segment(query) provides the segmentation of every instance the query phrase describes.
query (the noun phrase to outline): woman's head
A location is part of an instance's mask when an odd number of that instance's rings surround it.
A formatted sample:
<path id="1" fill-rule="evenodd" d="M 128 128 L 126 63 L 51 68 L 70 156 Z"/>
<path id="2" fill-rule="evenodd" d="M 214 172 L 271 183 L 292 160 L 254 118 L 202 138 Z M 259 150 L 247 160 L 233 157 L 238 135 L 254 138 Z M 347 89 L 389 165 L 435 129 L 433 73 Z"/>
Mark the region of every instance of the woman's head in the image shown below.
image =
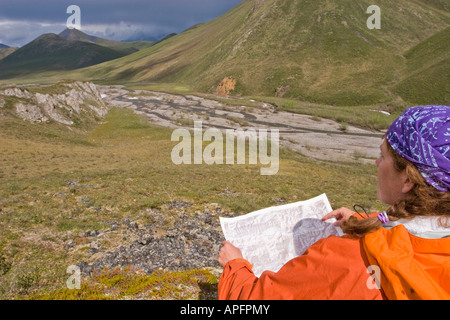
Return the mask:
<path id="1" fill-rule="evenodd" d="M 410 108 L 391 125 L 381 146 L 381 156 L 376 162 L 378 169 L 378 199 L 391 206 L 387 211 L 391 218 L 404 218 L 422 215 L 442 216 L 444 218 L 450 217 L 450 106 L 425 106 Z M 342 226 L 346 233 L 357 234 L 363 234 L 374 231 L 381 227 L 381 222 L 376 218 L 360 221 L 350 220 Z"/>
<path id="2" fill-rule="evenodd" d="M 395 120 L 386 133 L 386 140 L 395 152 L 403 158 L 411 162 L 417 168 L 428 184 L 440 191 L 444 192 L 450 190 L 450 106 L 421 106 L 407 109 L 404 113 Z"/>
<path id="3" fill-rule="evenodd" d="M 393 159 L 393 166 L 397 176 L 402 177 L 398 180 L 401 185 L 400 196 L 394 201 L 390 203 L 384 202 L 392 206 L 388 209 L 388 214 L 392 217 L 402 218 L 421 215 L 426 216 L 445 216 L 450 215 L 450 192 L 446 191 L 440 191 L 428 183 L 418 168 L 411 162 L 402 157 L 386 142 L 387 151 Z"/>
<path id="4" fill-rule="evenodd" d="M 409 109 L 395 120 L 386 133 L 385 138 L 380 148 L 381 153 L 380 157 L 376 162 L 378 169 L 378 196 L 380 200 L 389 205 L 393 205 L 400 201 L 405 199 L 407 194 L 414 191 L 416 187 L 426 188 L 427 185 L 441 192 L 448 192 L 450 185 L 450 106 L 422 106 Z"/>

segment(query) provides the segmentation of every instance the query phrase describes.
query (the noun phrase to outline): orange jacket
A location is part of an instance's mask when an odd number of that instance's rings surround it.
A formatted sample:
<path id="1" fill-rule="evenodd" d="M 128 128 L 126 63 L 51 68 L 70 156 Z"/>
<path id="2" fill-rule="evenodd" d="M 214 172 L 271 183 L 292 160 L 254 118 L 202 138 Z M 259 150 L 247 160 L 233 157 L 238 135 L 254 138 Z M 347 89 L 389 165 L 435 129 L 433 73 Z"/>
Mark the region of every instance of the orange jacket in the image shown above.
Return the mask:
<path id="1" fill-rule="evenodd" d="M 409 234 L 403 225 L 387 230 L 383 228 L 362 238 L 347 236 L 340 237 L 332 236 L 320 240 L 313 245 L 302 255 L 287 262 L 277 273 L 265 270 L 258 279 L 252 272 L 250 263 L 242 259 L 233 260 L 227 263 L 220 278 L 218 287 L 219 299 L 384 299 L 413 298 L 436 299 L 450 299 L 450 238 L 433 240 L 419 238 Z M 376 285 L 381 282 L 381 289 Z"/>

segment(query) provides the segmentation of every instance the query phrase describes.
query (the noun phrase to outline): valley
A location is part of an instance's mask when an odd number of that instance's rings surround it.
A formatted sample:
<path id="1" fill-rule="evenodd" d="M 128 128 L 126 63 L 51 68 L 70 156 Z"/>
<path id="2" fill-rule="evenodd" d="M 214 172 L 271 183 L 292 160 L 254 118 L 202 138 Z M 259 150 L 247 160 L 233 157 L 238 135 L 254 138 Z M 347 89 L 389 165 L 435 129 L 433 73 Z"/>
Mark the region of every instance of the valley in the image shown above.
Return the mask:
<path id="1" fill-rule="evenodd" d="M 372 210 L 383 207 L 376 199 L 376 180 L 373 159 L 380 143 L 380 133 L 349 126 L 342 132 L 341 124 L 330 120 L 280 111 L 270 103 L 232 98 L 228 104 L 220 97 L 174 94 L 76 82 L 68 82 L 49 86 L 21 86 L 1 90 L 0 123 L 0 184 L 0 227 L 2 231 L 0 258 L 0 298 L 12 299 L 214 299 L 220 270 L 216 260 L 222 236 L 218 216 L 232 217 L 266 207 L 307 199 L 325 192 L 334 207 L 348 205 L 356 200 Z M 175 165 L 169 156 L 176 142 L 170 141 L 174 128 L 191 128 L 194 119 L 201 119 L 206 126 L 220 128 L 279 128 L 281 141 L 279 173 L 272 176 L 260 176 L 259 165 Z M 71 290 L 66 285 L 69 266 L 78 266 L 82 271 L 81 290 Z M 333 154 L 327 153 L 326 141 L 333 143 Z M 308 145 L 303 147 L 301 139 L 307 139 Z M 124 286 L 118 285 L 115 279 L 120 279 Z M 369 146 L 355 141 L 375 144 Z"/>
<path id="2" fill-rule="evenodd" d="M 202 121 L 205 128 L 211 127 L 221 129 L 224 134 L 226 129 L 276 129 L 280 131 L 281 145 L 311 158 L 325 161 L 373 163 L 379 153 L 379 144 L 383 135 L 378 131 L 364 129 L 349 125 L 345 125 L 332 120 L 277 110 L 275 106 L 269 103 L 246 99 L 246 105 L 228 104 L 215 100 L 192 95 L 178 95 L 166 93 L 142 90 L 127 90 L 120 86 L 101 86 L 100 90 L 107 104 L 133 110 L 135 113 L 145 115 L 150 122 L 159 125 L 174 129 L 179 128 L 192 129 L 194 121 Z"/>

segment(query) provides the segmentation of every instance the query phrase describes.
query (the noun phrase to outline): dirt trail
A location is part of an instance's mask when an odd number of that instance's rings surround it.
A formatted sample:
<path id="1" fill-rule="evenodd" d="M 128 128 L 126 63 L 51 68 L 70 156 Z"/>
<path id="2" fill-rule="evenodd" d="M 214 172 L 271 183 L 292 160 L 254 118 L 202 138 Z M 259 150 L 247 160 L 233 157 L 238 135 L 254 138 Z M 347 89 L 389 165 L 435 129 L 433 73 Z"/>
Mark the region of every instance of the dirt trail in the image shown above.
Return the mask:
<path id="1" fill-rule="evenodd" d="M 104 101 L 111 105 L 132 109 L 139 114 L 145 114 L 150 122 L 172 128 L 193 128 L 193 121 L 202 120 L 203 128 L 214 127 L 222 130 L 242 128 L 244 131 L 250 128 L 259 129 L 280 129 L 280 145 L 312 158 L 321 160 L 372 163 L 378 156 L 382 133 L 366 130 L 349 125 L 342 132 L 342 125 L 337 122 L 331 120 L 286 112 L 279 112 L 272 104 L 262 103 L 259 108 L 254 107 L 226 105 L 217 101 L 191 95 L 178 95 L 142 90 L 126 90 L 119 86 L 100 86 Z"/>

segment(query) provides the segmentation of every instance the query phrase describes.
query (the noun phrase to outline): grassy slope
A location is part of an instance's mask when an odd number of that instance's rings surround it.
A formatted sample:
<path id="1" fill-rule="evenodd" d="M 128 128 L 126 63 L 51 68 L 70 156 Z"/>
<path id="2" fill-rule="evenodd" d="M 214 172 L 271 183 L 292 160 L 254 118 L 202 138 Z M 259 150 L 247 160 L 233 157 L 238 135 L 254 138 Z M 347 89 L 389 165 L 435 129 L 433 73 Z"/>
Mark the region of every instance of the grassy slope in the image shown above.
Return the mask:
<path id="1" fill-rule="evenodd" d="M 450 101 L 450 84 L 449 80 L 450 72 L 450 26 L 446 29 L 428 38 L 404 53 L 407 60 L 405 71 L 406 76 L 395 86 L 394 90 L 399 94 L 418 104 L 448 104 Z"/>
<path id="2" fill-rule="evenodd" d="M 441 10 L 424 2 L 410 0 L 401 2 L 383 1 L 377 2 L 382 11 L 382 30 L 369 30 L 366 26 L 367 15 L 364 10 L 373 3 L 369 1 L 267 1 L 255 6 L 255 1 L 247 0 L 220 17 L 208 23 L 200 25 L 150 48 L 124 58 L 88 69 L 85 74 L 96 79 L 137 82 L 144 81 L 178 83 L 203 92 L 212 90 L 224 76 L 232 76 L 239 80 L 235 92 L 246 95 L 274 96 L 277 87 L 284 86 L 292 87 L 285 96 L 311 102 L 341 105 L 360 105 L 392 102 L 397 99 L 389 90 L 396 83 L 410 74 L 403 74 L 407 60 L 401 55 L 417 44 L 448 26 L 450 19 L 449 12 Z M 420 77 L 414 80 L 416 84 L 421 81 Z"/>
<path id="3" fill-rule="evenodd" d="M 10 47 L 6 48 L 0 48 L 0 60 L 4 58 L 10 54 L 17 50 L 18 49 L 13 47 Z"/>
<path id="4" fill-rule="evenodd" d="M 0 298 L 27 298 L 40 292 L 42 298 L 61 298 L 66 294 L 73 298 L 107 298 L 100 284 L 96 290 L 73 293 L 58 289 L 65 286 L 67 266 L 87 259 L 91 256 L 84 250 L 67 251 L 63 245 L 69 241 L 88 248 L 84 234 L 88 230 L 109 230 L 109 221 L 128 218 L 141 224 L 149 223 L 146 213 L 149 208 L 160 208 L 174 200 L 183 200 L 194 204 L 192 211 L 199 210 L 208 203 L 216 203 L 223 208 L 240 214 L 276 204 L 281 198 L 286 202 L 300 201 L 326 192 L 333 207 L 352 205 L 356 202 L 375 210 L 381 207 L 375 198 L 376 192 L 375 166 L 359 166 L 316 162 L 282 150 L 279 174 L 272 176 L 261 176 L 257 165 L 207 165 L 175 166 L 170 159 L 170 151 L 177 142 L 170 141 L 171 130 L 150 125 L 144 119 L 127 110 L 113 108 L 102 124 L 82 132 L 74 132 L 56 124 L 35 125 L 8 116 L 0 117 L 0 150 L 1 156 L 0 177 L 0 231 Z M 155 285 L 146 287 L 146 297 L 169 298 L 177 293 L 170 288 L 163 294 L 150 292 Z M 108 250 L 121 244 L 122 238 L 119 233 L 118 238 L 111 237 L 102 240 L 102 248 Z M 153 281 L 138 274 L 134 277 L 126 273 L 129 290 L 136 282 Z M 164 277 L 176 277 L 184 282 L 183 273 L 174 274 L 166 273 Z M 91 278 L 87 283 L 103 283 L 97 278 Z M 207 272 L 200 272 L 199 278 L 208 277 Z M 114 273 L 104 276 L 109 279 L 116 277 Z M 75 186 L 69 181 L 78 181 Z"/>

